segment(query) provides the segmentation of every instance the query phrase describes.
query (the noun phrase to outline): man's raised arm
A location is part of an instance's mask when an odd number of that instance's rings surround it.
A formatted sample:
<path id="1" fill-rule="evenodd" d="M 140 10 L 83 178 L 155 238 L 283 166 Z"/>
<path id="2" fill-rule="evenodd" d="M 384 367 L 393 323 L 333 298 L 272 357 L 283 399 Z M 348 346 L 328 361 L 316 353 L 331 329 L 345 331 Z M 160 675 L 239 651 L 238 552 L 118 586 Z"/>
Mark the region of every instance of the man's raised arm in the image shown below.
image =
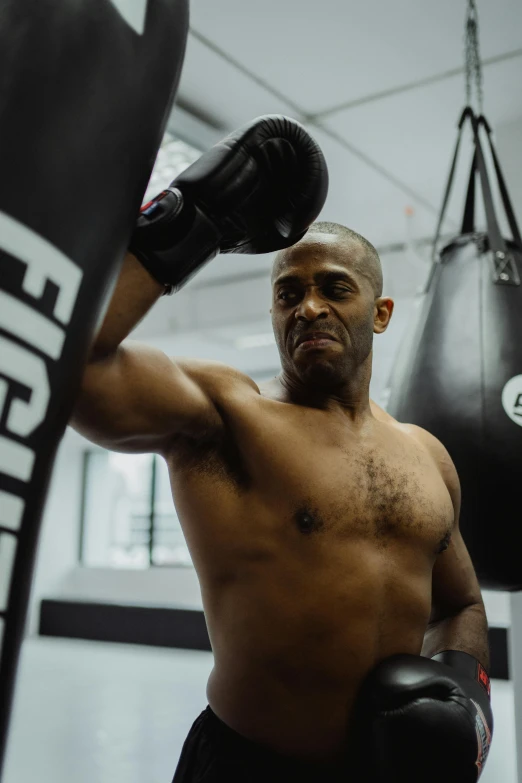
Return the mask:
<path id="1" fill-rule="evenodd" d="M 208 394 L 177 364 L 160 351 L 125 339 L 162 293 L 177 291 L 201 268 L 219 253 L 264 253 L 290 246 L 301 238 L 322 209 L 328 189 L 327 167 L 320 148 L 298 122 L 281 116 L 266 116 L 253 121 L 218 143 L 187 169 L 164 191 L 142 208 L 108 311 L 93 344 L 71 423 L 79 432 L 100 445 L 124 451 L 161 451 L 174 434 L 221 426 L 220 418 Z"/>

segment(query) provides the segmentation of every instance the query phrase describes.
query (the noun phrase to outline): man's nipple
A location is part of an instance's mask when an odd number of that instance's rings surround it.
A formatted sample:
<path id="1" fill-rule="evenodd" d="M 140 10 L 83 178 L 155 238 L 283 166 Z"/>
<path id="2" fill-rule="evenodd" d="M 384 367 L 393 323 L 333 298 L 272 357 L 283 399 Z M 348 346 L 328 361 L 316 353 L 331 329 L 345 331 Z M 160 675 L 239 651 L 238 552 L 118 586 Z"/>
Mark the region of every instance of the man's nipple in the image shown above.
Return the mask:
<path id="1" fill-rule="evenodd" d="M 315 515 L 304 509 L 301 509 L 296 513 L 295 518 L 299 531 L 306 535 L 309 535 L 320 530 L 323 526 L 321 520 Z"/>

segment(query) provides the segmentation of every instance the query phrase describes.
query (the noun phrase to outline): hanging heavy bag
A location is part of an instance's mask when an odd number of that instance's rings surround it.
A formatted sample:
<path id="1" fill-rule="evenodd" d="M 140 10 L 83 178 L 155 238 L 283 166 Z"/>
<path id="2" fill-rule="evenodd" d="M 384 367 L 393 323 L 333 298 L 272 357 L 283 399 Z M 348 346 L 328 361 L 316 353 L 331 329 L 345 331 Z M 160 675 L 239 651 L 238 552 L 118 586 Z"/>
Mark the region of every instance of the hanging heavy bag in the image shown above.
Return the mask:
<path id="1" fill-rule="evenodd" d="M 469 121 L 473 131 L 474 151 L 461 233 L 443 248 L 433 265 L 423 298 L 419 301 L 417 316 L 401 349 L 391 381 L 389 412 L 401 421 L 414 423 L 430 431 L 445 445 L 456 465 L 462 488 L 461 529 L 482 586 L 495 589 L 518 590 L 522 588 L 522 560 L 515 542 L 520 518 L 520 478 L 522 470 L 522 240 L 487 121 L 466 108 L 461 118 L 456 148 L 437 230 L 436 246 L 452 187 L 463 127 Z M 486 131 L 501 197 L 513 240 L 503 239 L 499 228 L 480 136 L 480 128 Z M 479 176 L 485 210 L 487 230 L 479 233 L 475 228 L 475 179 Z"/>
<path id="2" fill-rule="evenodd" d="M 0 17 L 0 361 L 0 778 L 18 657 L 23 634 L 40 521 L 55 453 L 73 404 L 96 323 L 101 317 L 132 232 L 179 81 L 188 27 L 188 0 L 153 0 L 128 4 L 102 0 L 4 0 Z"/>

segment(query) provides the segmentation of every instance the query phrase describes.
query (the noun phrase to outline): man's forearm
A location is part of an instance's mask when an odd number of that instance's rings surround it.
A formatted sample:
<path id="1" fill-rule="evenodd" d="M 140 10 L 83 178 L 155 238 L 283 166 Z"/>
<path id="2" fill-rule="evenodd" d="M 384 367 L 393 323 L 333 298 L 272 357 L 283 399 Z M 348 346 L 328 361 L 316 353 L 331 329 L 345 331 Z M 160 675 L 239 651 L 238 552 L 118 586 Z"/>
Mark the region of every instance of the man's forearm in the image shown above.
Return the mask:
<path id="1" fill-rule="evenodd" d="M 110 303 L 101 326 L 93 342 L 91 349 L 91 357 L 94 358 L 112 353 L 127 336 L 164 292 L 164 286 L 154 280 L 132 253 L 127 253 L 124 259 L 118 280 L 114 289 Z"/>
<path id="2" fill-rule="evenodd" d="M 458 613 L 430 624 L 425 634 L 421 655 L 430 658 L 442 651 L 451 650 L 461 651 L 469 654 L 476 658 L 488 672 L 490 664 L 489 653 L 488 630 L 487 619 L 483 603 L 478 603 L 465 608 Z"/>

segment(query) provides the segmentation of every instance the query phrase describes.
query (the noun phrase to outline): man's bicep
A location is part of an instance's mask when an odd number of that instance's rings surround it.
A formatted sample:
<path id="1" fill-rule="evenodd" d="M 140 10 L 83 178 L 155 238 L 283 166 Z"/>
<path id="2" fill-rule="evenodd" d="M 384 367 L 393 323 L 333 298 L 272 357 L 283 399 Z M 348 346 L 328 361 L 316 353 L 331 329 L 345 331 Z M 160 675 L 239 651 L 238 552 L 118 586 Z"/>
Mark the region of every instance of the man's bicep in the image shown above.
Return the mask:
<path id="1" fill-rule="evenodd" d="M 466 607 L 482 602 L 481 592 L 472 561 L 460 529 L 461 490 L 459 478 L 454 464 L 447 450 L 439 440 L 426 431 L 416 427 L 412 428 L 428 449 L 437 465 L 453 506 L 453 522 L 449 547 L 437 557 L 432 574 L 432 609 L 430 622 L 434 622 L 457 613 Z"/>
<path id="2" fill-rule="evenodd" d="M 80 433 L 99 445 L 119 451 L 140 452 L 161 450 L 173 435 L 220 426 L 219 414 L 205 391 L 172 360 L 159 350 L 133 341 L 125 341 L 113 355 L 92 362 L 87 366 L 71 423 Z"/>
<path id="3" fill-rule="evenodd" d="M 481 591 L 471 559 L 457 523 L 454 528 L 448 549 L 440 554 L 435 563 L 432 574 L 432 608 L 430 623 L 440 620 L 457 613 L 466 607 L 482 601 Z"/>

